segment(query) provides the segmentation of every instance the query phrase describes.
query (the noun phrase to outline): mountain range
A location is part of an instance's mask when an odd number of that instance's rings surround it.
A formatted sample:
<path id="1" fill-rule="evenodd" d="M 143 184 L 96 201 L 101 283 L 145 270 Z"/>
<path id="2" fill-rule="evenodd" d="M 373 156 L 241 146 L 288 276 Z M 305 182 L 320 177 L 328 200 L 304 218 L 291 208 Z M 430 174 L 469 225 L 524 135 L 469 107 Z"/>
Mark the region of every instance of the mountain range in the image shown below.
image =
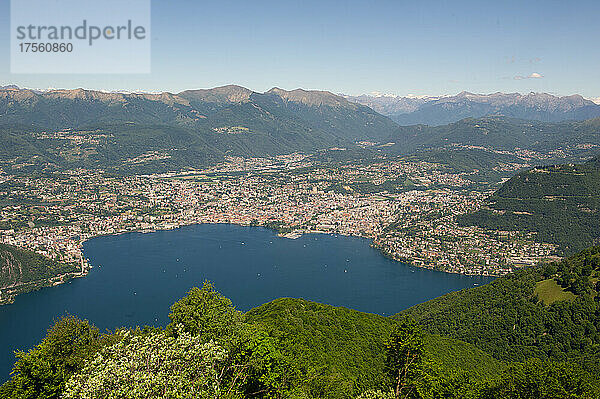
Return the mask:
<path id="1" fill-rule="evenodd" d="M 346 148 L 346 155 L 361 153 L 361 157 L 378 154 L 406 155 L 424 151 L 475 147 L 499 151 L 569 152 L 577 155 L 573 160 L 589 158 L 600 145 L 600 118 L 581 121 L 548 122 L 518 119 L 497 115 L 466 119 L 439 126 L 416 125 L 401 126 L 371 108 L 326 91 L 286 90 L 274 88 L 262 94 L 239 86 L 230 85 L 211 89 L 189 90 L 178 93 L 112 93 L 82 89 L 37 91 L 12 87 L 0 90 L 0 167 L 7 172 L 30 172 L 34 170 L 54 170 L 79 167 L 113 169 L 135 173 L 145 173 L 203 167 L 229 156 L 258 157 L 302 152 L 310 153 L 333 148 Z M 464 94 L 457 96 L 469 101 L 482 97 L 490 104 L 511 104 L 507 97 L 529 98 L 531 105 L 542 98 L 547 98 L 546 110 L 556 118 L 569 112 L 584 113 L 583 109 L 594 110 L 596 105 L 578 96 L 566 97 L 554 105 L 555 98 L 548 95 L 497 95 L 492 102 L 491 97 Z M 427 104 L 432 106 L 450 98 L 413 97 L 405 105 L 419 108 L 411 113 L 422 112 Z"/>
<path id="2" fill-rule="evenodd" d="M 150 165 L 150 170 L 178 169 L 184 167 L 198 167 L 230 155 L 251 157 L 290 153 L 298 151 L 309 152 L 331 147 L 348 145 L 357 140 L 380 140 L 393 136 L 398 125 L 368 107 L 350 102 L 329 92 L 297 90 L 287 91 L 276 88 L 264 93 L 257 93 L 239 86 L 225 86 L 206 90 L 190 90 L 179 93 L 143 94 L 108 93 L 81 89 L 40 92 L 12 89 L 0 90 L 0 159 L 29 164 L 33 156 L 36 164 L 48 163 L 60 166 L 77 165 L 88 167 L 105 167 L 152 152 L 161 152 L 161 160 Z M 72 135 L 48 133 L 67 130 Z M 74 147 L 78 156 L 71 157 Z M 71 138 L 79 134 L 80 141 Z"/>
<path id="3" fill-rule="evenodd" d="M 239 86 L 230 85 L 212 89 L 190 90 L 175 94 L 169 93 L 154 94 L 144 93 L 111 93 L 81 89 L 38 92 L 26 89 L 0 89 L 0 124 L 38 127 L 45 129 L 60 129 L 75 128 L 98 123 L 129 123 L 170 125 L 208 131 L 238 126 L 248 129 L 249 133 L 276 136 L 286 136 L 300 128 L 306 133 L 316 136 L 326 133 L 332 139 L 356 139 L 388 136 L 396 126 L 392 121 L 369 108 L 324 91 L 307 91 L 300 89 L 290 91 L 274 88 L 264 93 L 257 93 Z"/>
<path id="4" fill-rule="evenodd" d="M 554 122 L 570 120 L 582 120 L 600 117 L 600 105 L 579 95 L 564 96 L 560 97 L 545 93 L 531 93 L 527 94 L 511 93 L 476 94 L 464 91 L 454 96 L 406 96 L 377 95 L 343 96 L 350 101 L 369 106 L 378 112 L 389 117 L 400 125 L 424 124 L 429 125 L 442 125 L 455 122 L 465 118 L 477 118 L 492 115 L 503 116 L 521 119 Z"/>

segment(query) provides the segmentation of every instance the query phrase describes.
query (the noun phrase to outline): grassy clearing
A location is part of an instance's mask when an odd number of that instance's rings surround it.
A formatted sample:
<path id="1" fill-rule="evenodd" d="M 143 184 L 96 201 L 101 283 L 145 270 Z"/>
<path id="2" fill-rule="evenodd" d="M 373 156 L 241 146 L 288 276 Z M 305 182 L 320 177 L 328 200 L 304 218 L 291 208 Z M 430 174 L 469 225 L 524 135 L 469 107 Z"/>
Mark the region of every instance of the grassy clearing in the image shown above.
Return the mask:
<path id="1" fill-rule="evenodd" d="M 535 293 L 538 297 L 545 305 L 549 305 L 555 302 L 560 301 L 572 301 L 577 297 L 572 292 L 566 291 L 556 283 L 555 279 L 550 279 L 541 281 L 536 284 Z"/>

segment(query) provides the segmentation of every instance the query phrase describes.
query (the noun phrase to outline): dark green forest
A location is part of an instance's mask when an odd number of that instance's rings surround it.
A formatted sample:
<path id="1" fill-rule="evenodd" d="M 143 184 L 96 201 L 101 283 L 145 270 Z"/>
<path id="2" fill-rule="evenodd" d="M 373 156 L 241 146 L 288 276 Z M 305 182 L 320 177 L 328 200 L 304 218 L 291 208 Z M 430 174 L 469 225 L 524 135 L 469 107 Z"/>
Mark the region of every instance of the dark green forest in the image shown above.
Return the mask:
<path id="1" fill-rule="evenodd" d="M 408 309 L 395 317 L 412 317 L 429 332 L 440 334 L 469 342 L 501 360 L 514 360 L 521 361 L 533 357 L 552 360 L 575 360 L 597 370 L 600 363 L 600 287 L 598 280 L 600 273 L 600 247 L 592 247 L 560 262 L 524 269 L 496 280 L 482 287 L 451 293 Z M 571 301 L 557 301 L 546 305 L 536 294 L 536 284 L 553 279 L 561 289 L 574 294 L 575 299 Z"/>
<path id="2" fill-rule="evenodd" d="M 570 254 L 597 243 L 600 238 L 600 171 L 598 158 L 581 165 L 560 165 L 535 168 L 518 174 L 502 185 L 500 189 L 487 199 L 485 204 L 478 212 L 459 217 L 459 223 L 465 225 L 475 225 L 494 230 L 515 230 L 536 232 L 535 240 L 557 244 L 563 253 Z"/>

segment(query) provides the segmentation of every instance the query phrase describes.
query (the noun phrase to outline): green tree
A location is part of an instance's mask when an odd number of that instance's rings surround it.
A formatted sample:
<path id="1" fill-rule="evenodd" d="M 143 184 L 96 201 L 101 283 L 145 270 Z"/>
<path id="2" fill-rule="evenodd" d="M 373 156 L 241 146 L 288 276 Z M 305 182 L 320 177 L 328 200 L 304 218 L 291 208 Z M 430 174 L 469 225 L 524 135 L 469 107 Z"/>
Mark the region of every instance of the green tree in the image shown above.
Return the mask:
<path id="1" fill-rule="evenodd" d="M 476 391 L 476 383 L 469 376 L 466 372 L 448 369 L 432 361 L 427 361 L 423 368 L 422 374 L 416 385 L 417 397 L 424 399 L 462 399 L 473 398 Z"/>
<path id="2" fill-rule="evenodd" d="M 12 378 L 8 385 L 11 391 L 9 398 L 20 399 L 51 399 L 58 398 L 64 389 L 66 382 L 70 376 L 81 369 L 84 365 L 86 360 L 99 350 L 102 345 L 102 339 L 97 328 L 85 321 L 69 316 L 58 320 L 49 330 L 47 335 L 37 347 L 27 352 L 20 351 L 16 353 L 17 360 L 11 374 Z"/>
<path id="3" fill-rule="evenodd" d="M 288 397 L 294 394 L 293 382 L 297 381 L 299 372 L 295 363 L 289 359 L 281 352 L 282 342 L 257 326 L 245 325 L 239 347 L 234 350 L 232 357 L 236 368 L 244 370 L 243 376 L 245 379 L 243 383 L 243 391 L 247 397 L 278 398 Z"/>
<path id="4" fill-rule="evenodd" d="M 600 398 L 600 389 L 598 385 L 597 376 L 592 376 L 576 364 L 563 362 L 543 361 L 537 358 L 533 358 L 521 363 L 513 363 L 503 374 L 501 378 L 484 391 L 482 398 L 531 399 L 565 399 L 569 398 L 588 399 L 595 399 Z"/>
<path id="5" fill-rule="evenodd" d="M 368 390 L 370 391 L 366 391 L 357 397 L 356 399 L 394 399 L 396 394 L 392 391 L 372 390 Z"/>
<path id="6" fill-rule="evenodd" d="M 179 328 L 176 338 L 161 332 L 134 336 L 128 331 L 123 333 L 124 339 L 99 353 L 84 369 L 69 380 L 63 398 L 71 399 L 178 398 L 229 398 L 238 397 L 237 387 L 235 383 L 230 383 L 227 377 L 227 351 L 213 341 L 204 342 L 200 336 L 193 336 Z"/>
<path id="7" fill-rule="evenodd" d="M 184 330 L 193 335 L 198 335 L 206 342 L 212 340 L 218 341 L 222 344 L 226 344 L 231 337 L 236 335 L 241 327 L 243 319 L 242 313 L 234 308 L 231 301 L 216 291 L 212 283 L 205 281 L 202 289 L 196 287 L 192 288 L 186 296 L 171 306 L 169 315 L 171 322 L 167 327 L 168 334 L 177 334 L 176 326 L 182 325 Z"/>
<path id="8" fill-rule="evenodd" d="M 396 399 L 416 397 L 417 389 L 416 381 L 420 378 L 423 362 L 424 334 L 420 326 L 418 326 L 414 320 L 407 318 L 402 318 L 397 324 L 385 345 L 386 349 L 386 369 L 393 382 L 394 395 Z"/>

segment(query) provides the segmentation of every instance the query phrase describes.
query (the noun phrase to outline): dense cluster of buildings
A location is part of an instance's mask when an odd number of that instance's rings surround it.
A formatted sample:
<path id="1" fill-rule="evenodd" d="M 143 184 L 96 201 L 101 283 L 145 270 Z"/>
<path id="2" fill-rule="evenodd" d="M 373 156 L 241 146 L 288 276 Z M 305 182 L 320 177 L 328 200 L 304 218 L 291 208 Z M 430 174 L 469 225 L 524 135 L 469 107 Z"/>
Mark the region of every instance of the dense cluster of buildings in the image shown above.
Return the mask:
<path id="1" fill-rule="evenodd" d="M 531 235 L 518 232 L 489 232 L 473 227 L 460 227 L 456 222 L 456 216 L 476 209 L 488 193 L 473 190 L 468 173 L 452 173 L 433 163 L 403 160 L 345 164 L 337 167 L 315 163 L 301 153 L 270 159 L 249 159 L 233 158 L 209 170 L 144 176 L 110 177 L 101 172 L 81 170 L 50 177 L 4 176 L 0 197 L 3 205 L 0 211 L 0 241 L 29 249 L 64 262 L 77 262 L 85 270 L 89 267 L 81 252 L 82 243 L 91 237 L 135 231 L 148 231 L 198 223 L 227 223 L 268 226 L 279 230 L 282 235 L 294 237 L 309 231 L 366 237 L 387 256 L 417 265 L 456 273 L 490 275 L 504 275 L 515 267 L 536 262 L 553 254 L 555 249 L 552 245 L 536 243 Z"/>

